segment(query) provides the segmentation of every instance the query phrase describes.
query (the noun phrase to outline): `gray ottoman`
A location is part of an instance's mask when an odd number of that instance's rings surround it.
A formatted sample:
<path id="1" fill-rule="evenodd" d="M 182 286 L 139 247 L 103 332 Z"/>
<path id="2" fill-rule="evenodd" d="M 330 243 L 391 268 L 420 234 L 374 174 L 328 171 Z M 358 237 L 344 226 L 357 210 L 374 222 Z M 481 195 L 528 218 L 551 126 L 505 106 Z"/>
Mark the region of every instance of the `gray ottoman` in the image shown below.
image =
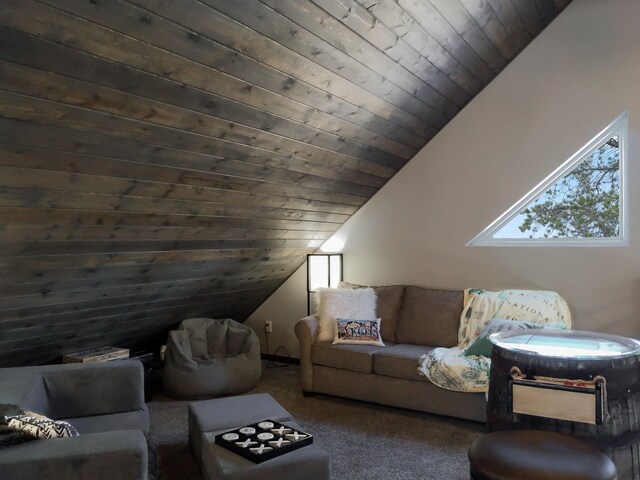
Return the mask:
<path id="1" fill-rule="evenodd" d="M 193 402 L 189 405 L 188 411 L 189 433 L 189 442 L 194 455 L 199 462 L 201 456 L 203 433 L 230 429 L 260 421 L 268 418 L 280 422 L 293 420 L 292 416 L 268 394 L 255 394 L 251 395 L 236 396 Z"/>
<path id="2" fill-rule="evenodd" d="M 330 480 L 330 462 L 329 455 L 315 444 L 310 445 L 259 464 L 254 463 L 216 444 L 214 436 L 225 431 L 267 419 L 271 419 L 301 430 L 305 430 L 293 422 L 290 414 L 268 394 L 255 394 L 194 402 L 189 405 L 189 439 L 192 450 L 202 469 L 202 473 L 207 480 L 241 480 L 248 479 L 275 480 Z"/>

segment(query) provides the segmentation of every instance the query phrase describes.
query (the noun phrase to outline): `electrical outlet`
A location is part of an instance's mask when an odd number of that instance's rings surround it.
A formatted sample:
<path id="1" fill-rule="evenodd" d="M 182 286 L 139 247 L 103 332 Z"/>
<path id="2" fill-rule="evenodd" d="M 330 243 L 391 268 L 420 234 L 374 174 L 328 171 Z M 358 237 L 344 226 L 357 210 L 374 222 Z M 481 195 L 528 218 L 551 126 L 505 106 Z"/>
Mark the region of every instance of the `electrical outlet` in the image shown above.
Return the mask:
<path id="1" fill-rule="evenodd" d="M 265 332 L 270 333 L 272 333 L 272 321 L 270 320 L 265 320 Z"/>

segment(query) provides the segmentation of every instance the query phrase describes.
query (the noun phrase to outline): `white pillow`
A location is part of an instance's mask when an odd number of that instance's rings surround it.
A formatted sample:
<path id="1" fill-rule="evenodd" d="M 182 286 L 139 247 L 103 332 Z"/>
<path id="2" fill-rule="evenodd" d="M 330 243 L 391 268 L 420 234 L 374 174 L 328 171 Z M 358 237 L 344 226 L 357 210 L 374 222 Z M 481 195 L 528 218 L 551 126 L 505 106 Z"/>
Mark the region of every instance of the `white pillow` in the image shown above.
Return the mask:
<path id="1" fill-rule="evenodd" d="M 318 306 L 316 314 L 319 320 L 318 341 L 333 341 L 337 333 L 337 318 L 358 319 L 376 319 L 376 305 L 377 301 L 375 291 L 371 288 L 365 288 L 354 290 L 349 289 L 319 288 L 316 292 L 316 302 Z"/>

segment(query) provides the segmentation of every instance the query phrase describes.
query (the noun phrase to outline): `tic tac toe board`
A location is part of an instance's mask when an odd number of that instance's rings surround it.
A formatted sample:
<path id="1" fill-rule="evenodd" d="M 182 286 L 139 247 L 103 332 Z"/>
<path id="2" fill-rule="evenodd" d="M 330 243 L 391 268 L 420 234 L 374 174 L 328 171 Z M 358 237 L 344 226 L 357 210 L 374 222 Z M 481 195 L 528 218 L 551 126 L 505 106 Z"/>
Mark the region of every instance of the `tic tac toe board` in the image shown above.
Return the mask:
<path id="1" fill-rule="evenodd" d="M 313 443 L 313 436 L 300 430 L 273 420 L 263 420 L 263 421 L 241 427 L 216 435 L 215 440 L 216 444 L 228 449 L 256 463 L 260 463 L 288 453 Z"/>

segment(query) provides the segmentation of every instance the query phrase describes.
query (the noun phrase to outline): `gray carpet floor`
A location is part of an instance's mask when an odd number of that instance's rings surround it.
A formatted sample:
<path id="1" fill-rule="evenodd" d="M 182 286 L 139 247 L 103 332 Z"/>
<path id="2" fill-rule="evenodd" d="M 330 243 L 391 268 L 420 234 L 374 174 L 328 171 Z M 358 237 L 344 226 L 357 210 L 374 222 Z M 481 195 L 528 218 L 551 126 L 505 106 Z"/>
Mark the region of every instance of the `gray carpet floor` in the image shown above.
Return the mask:
<path id="1" fill-rule="evenodd" d="M 328 451 L 331 457 L 332 480 L 427 480 L 431 479 L 464 480 L 469 479 L 467 449 L 473 440 L 484 432 L 483 424 L 322 395 L 303 397 L 300 386 L 298 366 L 274 367 L 263 363 L 263 374 L 259 385 L 249 393 L 269 393 L 286 409 L 290 412 L 298 424 L 314 435 L 314 441 Z M 160 480 L 202 480 L 201 475 L 188 447 L 187 407 L 189 402 L 171 399 L 159 391 L 155 391 L 153 401 L 149 403 L 151 420 L 151 437 L 157 447 L 160 466 Z"/>

